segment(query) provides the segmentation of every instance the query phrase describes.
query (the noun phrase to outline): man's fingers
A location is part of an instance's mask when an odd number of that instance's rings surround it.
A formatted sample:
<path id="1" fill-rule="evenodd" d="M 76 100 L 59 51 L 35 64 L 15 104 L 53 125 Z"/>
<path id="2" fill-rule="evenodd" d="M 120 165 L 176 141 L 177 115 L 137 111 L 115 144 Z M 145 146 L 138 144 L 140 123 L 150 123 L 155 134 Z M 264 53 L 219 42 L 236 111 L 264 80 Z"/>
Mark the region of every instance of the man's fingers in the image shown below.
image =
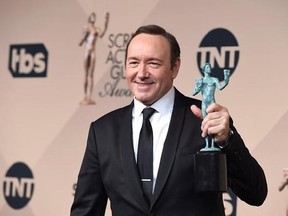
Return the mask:
<path id="1" fill-rule="evenodd" d="M 193 114 L 199 118 L 202 119 L 202 114 L 201 109 L 196 106 L 197 105 L 192 105 L 190 108 Z"/>

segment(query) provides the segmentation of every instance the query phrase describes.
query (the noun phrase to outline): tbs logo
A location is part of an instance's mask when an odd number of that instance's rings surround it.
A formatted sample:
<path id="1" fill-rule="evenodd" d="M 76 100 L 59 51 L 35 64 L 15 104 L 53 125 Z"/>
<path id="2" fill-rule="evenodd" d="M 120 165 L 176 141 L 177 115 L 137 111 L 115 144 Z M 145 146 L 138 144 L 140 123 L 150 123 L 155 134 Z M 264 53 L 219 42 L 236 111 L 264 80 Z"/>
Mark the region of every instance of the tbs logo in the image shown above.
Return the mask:
<path id="1" fill-rule="evenodd" d="M 46 77 L 47 75 L 48 56 L 48 52 L 43 44 L 20 44 L 16 45 L 10 45 L 9 62 L 9 69 L 13 77 Z"/>
<path id="2" fill-rule="evenodd" d="M 235 37 L 229 30 L 222 28 L 218 28 L 212 30 L 203 38 L 198 49 L 197 56 L 197 62 L 199 71 L 203 74 L 201 69 L 205 63 L 210 63 L 212 68 L 212 72 L 211 76 L 216 77 L 221 81 L 225 80 L 224 79 L 223 69 L 230 69 L 232 75 L 235 70 L 239 60 L 240 53 L 238 43 Z"/>

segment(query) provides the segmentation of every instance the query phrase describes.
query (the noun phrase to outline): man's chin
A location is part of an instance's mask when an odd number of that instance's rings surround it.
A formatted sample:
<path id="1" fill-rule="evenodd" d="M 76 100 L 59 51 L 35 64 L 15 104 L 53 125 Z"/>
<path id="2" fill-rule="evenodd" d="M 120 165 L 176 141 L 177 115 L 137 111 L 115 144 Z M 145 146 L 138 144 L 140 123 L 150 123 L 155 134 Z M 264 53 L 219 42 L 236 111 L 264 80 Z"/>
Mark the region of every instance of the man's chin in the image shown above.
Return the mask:
<path id="1" fill-rule="evenodd" d="M 149 104 L 150 106 L 153 102 L 152 101 L 154 100 L 150 100 L 152 99 L 146 96 L 148 95 L 144 96 L 146 95 L 142 96 L 144 95 L 139 95 L 135 96 L 136 99 L 142 103 L 148 106 Z"/>

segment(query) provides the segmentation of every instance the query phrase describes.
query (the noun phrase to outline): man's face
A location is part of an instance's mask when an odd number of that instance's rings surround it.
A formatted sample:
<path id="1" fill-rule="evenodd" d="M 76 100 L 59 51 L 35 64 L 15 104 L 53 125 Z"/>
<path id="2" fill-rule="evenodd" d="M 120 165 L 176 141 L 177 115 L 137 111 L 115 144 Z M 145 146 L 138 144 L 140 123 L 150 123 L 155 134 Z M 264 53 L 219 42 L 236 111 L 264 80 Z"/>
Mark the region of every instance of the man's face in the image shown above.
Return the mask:
<path id="1" fill-rule="evenodd" d="M 176 61 L 175 65 L 171 70 L 170 59 L 170 47 L 169 43 L 165 37 L 158 35 L 151 35 L 142 33 L 136 36 L 131 41 L 127 51 L 126 72 L 126 79 L 129 87 L 136 99 L 147 105 L 151 105 L 152 104 L 166 94 L 173 85 L 173 81 L 177 76 L 180 64 L 180 59 Z"/>

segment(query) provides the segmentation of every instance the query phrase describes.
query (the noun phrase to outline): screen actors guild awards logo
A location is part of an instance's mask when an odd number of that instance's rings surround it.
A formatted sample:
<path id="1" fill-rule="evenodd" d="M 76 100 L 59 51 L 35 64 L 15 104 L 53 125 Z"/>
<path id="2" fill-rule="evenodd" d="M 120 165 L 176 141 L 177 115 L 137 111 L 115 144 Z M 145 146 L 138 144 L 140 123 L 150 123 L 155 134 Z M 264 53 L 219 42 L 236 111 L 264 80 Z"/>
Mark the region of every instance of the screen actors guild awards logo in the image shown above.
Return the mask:
<path id="1" fill-rule="evenodd" d="M 110 34 L 108 38 L 109 38 L 108 48 L 110 49 L 109 53 L 106 59 L 106 64 L 112 64 L 112 66 L 110 70 L 110 73 L 111 81 L 105 83 L 103 89 L 99 94 L 100 97 L 132 97 L 132 93 L 126 84 L 125 67 L 125 55 L 127 43 L 128 43 L 132 35 L 133 34 L 125 33 L 115 33 L 117 34 L 111 33 L 113 34 Z"/>
<path id="2" fill-rule="evenodd" d="M 94 77 L 94 72 L 96 60 L 96 43 L 98 38 L 102 38 L 105 35 L 108 25 L 110 15 L 107 11 L 105 18 L 105 22 L 104 29 L 102 32 L 100 28 L 99 28 L 95 26 L 96 19 L 96 15 L 93 11 L 93 13 L 91 13 L 88 19 L 88 25 L 84 30 L 83 38 L 81 40 L 78 46 L 82 46 L 85 42 L 84 66 L 84 98 L 80 103 L 80 104 L 85 105 L 91 105 L 95 104 L 95 102 L 92 98 L 93 87 L 94 83 L 93 81 Z"/>

